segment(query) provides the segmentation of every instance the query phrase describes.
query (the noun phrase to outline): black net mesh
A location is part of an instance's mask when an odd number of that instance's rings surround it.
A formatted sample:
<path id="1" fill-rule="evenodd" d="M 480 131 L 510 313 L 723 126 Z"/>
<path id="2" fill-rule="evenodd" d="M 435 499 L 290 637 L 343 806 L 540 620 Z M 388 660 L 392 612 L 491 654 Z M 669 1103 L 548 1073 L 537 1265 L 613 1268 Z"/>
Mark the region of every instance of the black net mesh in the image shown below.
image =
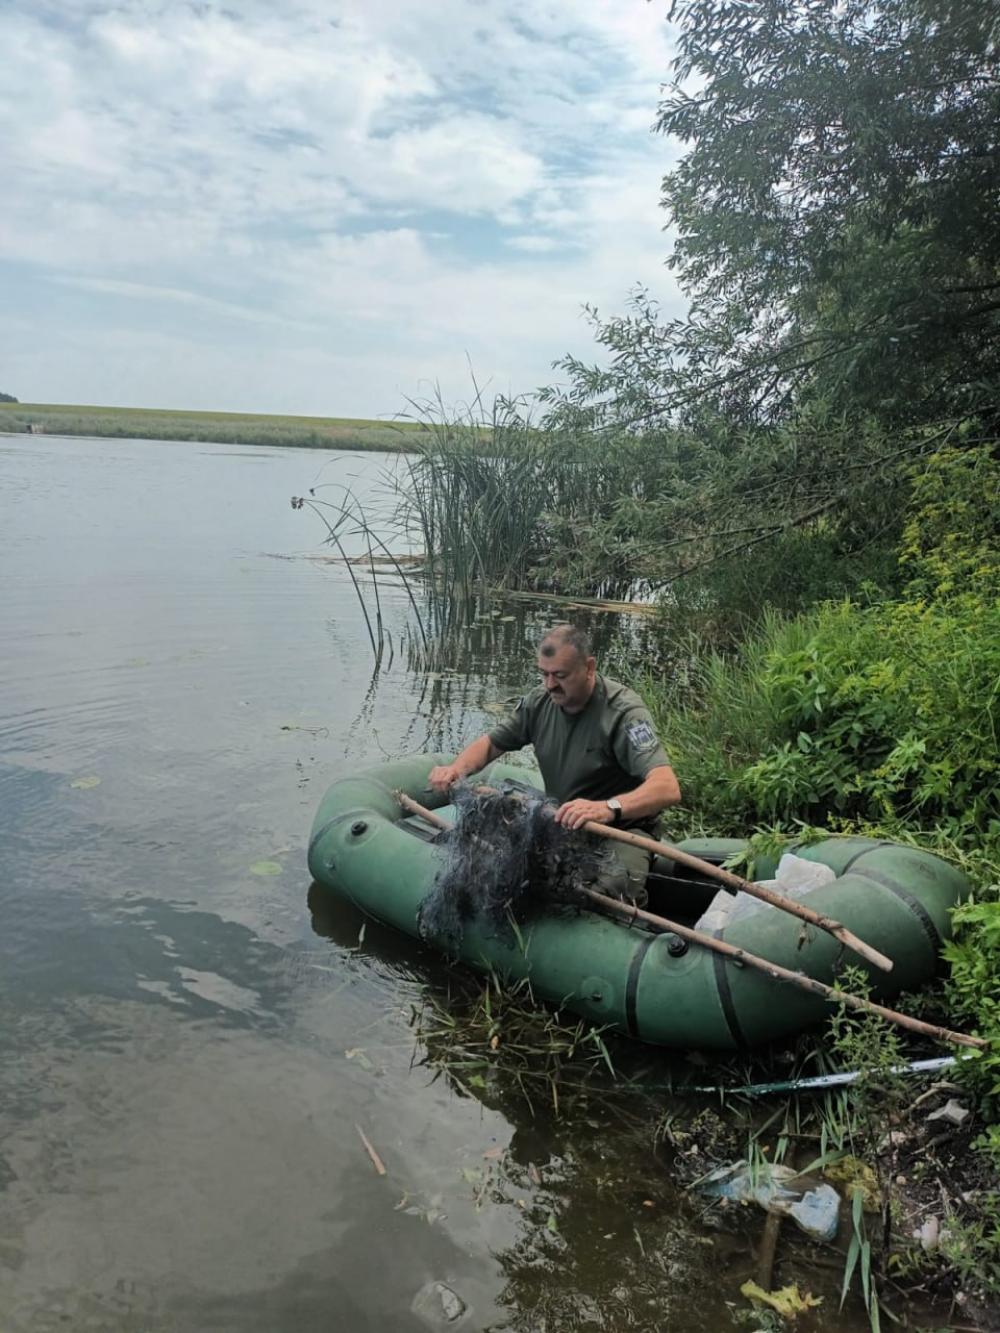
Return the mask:
<path id="1" fill-rule="evenodd" d="M 511 939 L 517 926 L 555 903 L 579 903 L 578 886 L 595 881 L 610 851 L 592 835 L 570 831 L 551 818 L 556 805 L 534 789 L 512 784 L 492 794 L 461 783 L 451 793 L 457 814 L 454 828 L 439 840 L 444 858 L 430 890 L 419 906 L 418 923 L 421 936 L 455 950 L 460 943 L 466 923 L 476 919 L 489 925 L 503 938 Z"/>

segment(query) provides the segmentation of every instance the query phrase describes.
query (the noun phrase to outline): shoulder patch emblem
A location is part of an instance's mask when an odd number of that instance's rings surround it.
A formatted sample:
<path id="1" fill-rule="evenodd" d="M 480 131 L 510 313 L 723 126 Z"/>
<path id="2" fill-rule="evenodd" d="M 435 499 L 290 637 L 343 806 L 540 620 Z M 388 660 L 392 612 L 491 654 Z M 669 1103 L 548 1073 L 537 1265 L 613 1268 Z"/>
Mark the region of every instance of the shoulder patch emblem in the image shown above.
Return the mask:
<path id="1" fill-rule="evenodd" d="M 657 738 L 651 724 L 645 720 L 640 720 L 629 725 L 626 730 L 629 741 L 635 749 L 641 751 L 653 748 L 657 742 Z"/>

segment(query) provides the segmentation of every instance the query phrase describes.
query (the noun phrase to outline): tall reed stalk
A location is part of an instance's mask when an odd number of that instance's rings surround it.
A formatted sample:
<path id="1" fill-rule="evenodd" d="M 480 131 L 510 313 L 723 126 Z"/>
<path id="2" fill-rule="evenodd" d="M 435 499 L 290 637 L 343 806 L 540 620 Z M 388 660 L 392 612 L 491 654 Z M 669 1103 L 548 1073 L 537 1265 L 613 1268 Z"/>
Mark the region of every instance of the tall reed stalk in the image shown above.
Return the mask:
<path id="1" fill-rule="evenodd" d="M 545 517 L 551 501 L 553 460 L 544 435 L 533 426 L 524 404 L 499 397 L 487 409 L 478 390 L 473 403 L 456 416 L 449 416 L 441 401 L 412 405 L 426 428 L 399 474 L 400 521 L 412 541 L 421 541 L 431 569 L 442 593 L 466 601 L 496 586 L 515 586 L 526 581 L 528 571 L 545 550 Z"/>

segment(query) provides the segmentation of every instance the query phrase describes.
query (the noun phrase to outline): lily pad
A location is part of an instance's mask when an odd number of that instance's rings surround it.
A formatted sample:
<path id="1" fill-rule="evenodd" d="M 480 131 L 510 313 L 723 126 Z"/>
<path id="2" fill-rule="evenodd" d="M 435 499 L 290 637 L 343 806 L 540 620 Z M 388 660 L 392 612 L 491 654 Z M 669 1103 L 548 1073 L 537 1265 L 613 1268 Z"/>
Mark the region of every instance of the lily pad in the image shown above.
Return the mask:
<path id="1" fill-rule="evenodd" d="M 71 788 L 82 790 L 88 790 L 97 787 L 101 782 L 101 778 L 95 775 L 89 775 L 72 780 L 70 784 Z"/>
<path id="2" fill-rule="evenodd" d="M 276 876 L 282 873 L 282 867 L 278 862 L 267 860 L 260 860 L 250 865 L 249 869 L 252 874 L 264 877 Z"/>

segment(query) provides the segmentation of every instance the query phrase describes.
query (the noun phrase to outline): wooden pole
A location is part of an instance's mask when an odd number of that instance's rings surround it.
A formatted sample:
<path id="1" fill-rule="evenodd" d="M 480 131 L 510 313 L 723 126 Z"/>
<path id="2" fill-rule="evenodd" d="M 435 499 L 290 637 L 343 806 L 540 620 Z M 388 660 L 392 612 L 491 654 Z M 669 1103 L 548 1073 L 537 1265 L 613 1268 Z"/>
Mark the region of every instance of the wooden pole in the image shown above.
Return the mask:
<path id="1" fill-rule="evenodd" d="M 786 896 L 775 890 L 745 879 L 666 842 L 653 839 L 644 835 L 589 821 L 582 826 L 584 830 L 598 836 L 636 846 L 654 854 L 663 855 L 673 860 L 734 889 L 742 891 L 825 931 L 875 967 L 887 972 L 892 971 L 892 960 L 866 943 L 841 923 L 833 918 L 819 913 L 800 901 Z M 481 793 L 495 792 L 494 788 L 480 787 Z"/>
<path id="2" fill-rule="evenodd" d="M 927 1036 L 961 1045 L 983 1048 L 989 1044 L 985 1040 L 933 1025 L 885 1007 L 865 998 L 833 988 L 801 972 L 795 972 L 746 951 L 723 940 L 707 935 L 591 889 L 583 888 L 581 892 L 606 910 L 644 921 L 656 928 L 678 935 L 682 938 L 722 954 L 736 962 L 755 968 L 776 979 L 791 982 L 834 1003 L 842 1003 L 852 1008 L 869 1010 L 898 1025 Z"/>
<path id="3" fill-rule="evenodd" d="M 723 955 L 733 962 L 751 967 L 775 979 L 796 985 L 833 1003 L 871 1012 L 901 1027 L 943 1041 L 970 1047 L 985 1048 L 988 1044 L 984 1039 L 960 1033 L 928 1023 L 848 992 L 838 990 L 800 972 L 796 972 L 769 961 L 731 944 L 591 889 L 581 887 L 578 892 L 604 910 L 632 920 L 642 921 L 661 932 L 672 933 L 689 942 Z M 396 792 L 397 797 L 403 808 L 423 818 L 436 827 L 446 830 L 454 827 L 449 821 L 424 807 L 404 793 Z"/>
<path id="4" fill-rule="evenodd" d="M 780 1214 L 769 1212 L 766 1217 L 762 1238 L 757 1258 L 756 1283 L 766 1293 L 771 1290 L 776 1253 L 782 1218 Z"/>

